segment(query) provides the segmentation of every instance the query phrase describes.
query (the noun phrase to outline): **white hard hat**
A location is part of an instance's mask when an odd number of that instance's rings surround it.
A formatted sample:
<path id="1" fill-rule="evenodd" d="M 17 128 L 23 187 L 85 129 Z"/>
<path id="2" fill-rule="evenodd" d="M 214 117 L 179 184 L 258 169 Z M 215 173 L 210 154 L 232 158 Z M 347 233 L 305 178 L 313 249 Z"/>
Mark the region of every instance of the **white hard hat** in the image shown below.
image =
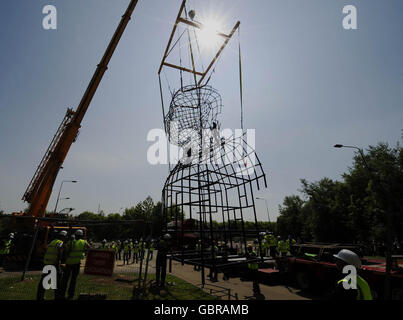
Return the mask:
<path id="1" fill-rule="evenodd" d="M 190 10 L 189 12 L 189 16 L 191 19 L 192 21 L 194 19 L 195 15 L 196 15 L 195 10 Z"/>
<path id="2" fill-rule="evenodd" d="M 59 235 L 64 237 L 67 236 L 67 231 L 65 230 L 61 230 L 63 231 L 60 231 Z"/>
<path id="3" fill-rule="evenodd" d="M 349 265 L 354 265 L 358 270 L 361 266 L 362 265 L 361 260 L 357 254 L 352 251 L 345 249 L 341 249 L 337 255 L 333 255 L 335 258 L 340 260 L 348 264 Z"/>
<path id="4" fill-rule="evenodd" d="M 162 237 L 165 239 L 171 239 L 171 235 L 170 234 L 166 234 Z"/>
<path id="5" fill-rule="evenodd" d="M 102 242 L 106 242 L 106 239 L 103 239 Z"/>
<path id="6" fill-rule="evenodd" d="M 10 238 L 14 238 L 14 233 L 10 233 L 9 236 Z"/>
<path id="7" fill-rule="evenodd" d="M 75 234 L 75 235 L 79 236 L 83 236 L 83 231 L 80 229 L 76 231 Z"/>

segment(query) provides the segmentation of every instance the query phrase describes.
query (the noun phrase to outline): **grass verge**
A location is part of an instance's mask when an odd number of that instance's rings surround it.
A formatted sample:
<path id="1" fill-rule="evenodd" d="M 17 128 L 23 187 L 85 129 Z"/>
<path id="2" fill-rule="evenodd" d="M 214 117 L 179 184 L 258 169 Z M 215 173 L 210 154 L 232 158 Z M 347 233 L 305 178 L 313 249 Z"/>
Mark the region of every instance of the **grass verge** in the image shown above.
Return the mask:
<path id="1" fill-rule="evenodd" d="M 143 291 L 143 280 L 139 289 L 138 284 L 138 274 L 130 275 L 116 274 L 111 277 L 104 277 L 80 274 L 77 279 L 76 289 L 74 299 L 78 299 L 80 294 L 101 295 L 105 295 L 107 300 L 130 300 L 134 299 L 149 300 L 213 300 L 217 298 L 208 294 L 201 289 L 183 280 L 168 274 L 166 280 L 167 283 L 165 288 L 161 289 L 153 285 L 155 282 L 155 274 L 148 275 L 146 289 Z M 0 300 L 35 300 L 37 288 L 40 278 L 39 274 L 34 276 L 28 276 L 22 283 L 19 277 L 6 277 L 0 279 Z M 45 294 L 45 300 L 50 300 L 54 299 L 54 290 L 47 290 Z"/>

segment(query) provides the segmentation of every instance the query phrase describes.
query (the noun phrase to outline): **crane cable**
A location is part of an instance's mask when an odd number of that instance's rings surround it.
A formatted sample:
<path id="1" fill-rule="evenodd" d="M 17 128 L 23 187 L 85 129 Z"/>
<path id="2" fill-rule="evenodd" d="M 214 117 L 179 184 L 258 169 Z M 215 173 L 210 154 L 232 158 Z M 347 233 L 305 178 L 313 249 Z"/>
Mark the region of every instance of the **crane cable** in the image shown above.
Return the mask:
<path id="1" fill-rule="evenodd" d="M 180 68 L 181 66 L 180 73 L 180 80 L 181 90 L 183 90 L 183 80 L 182 63 L 181 47 L 181 43 L 180 40 L 185 31 L 184 31 L 178 40 L 179 40 L 179 54 Z"/>
<path id="2" fill-rule="evenodd" d="M 238 29 L 238 43 L 239 63 L 239 71 L 240 91 L 240 103 L 241 111 L 240 109 L 241 115 L 241 126 L 242 134 L 240 138 L 246 133 L 244 133 L 243 118 L 243 93 L 242 74 L 242 62 L 241 53 L 240 34 L 240 26 Z M 247 157 L 247 150 L 246 152 L 245 148 L 242 148 L 242 163 L 245 167 L 246 168 L 248 167 L 248 163 L 245 159 L 245 153 Z"/>
<path id="3" fill-rule="evenodd" d="M 242 65 L 241 54 L 240 35 L 240 26 L 238 29 L 238 38 L 239 56 L 239 71 L 240 89 L 240 97 L 241 115 L 241 125 L 242 133 L 244 132 L 243 121 L 243 94 L 242 75 Z"/>

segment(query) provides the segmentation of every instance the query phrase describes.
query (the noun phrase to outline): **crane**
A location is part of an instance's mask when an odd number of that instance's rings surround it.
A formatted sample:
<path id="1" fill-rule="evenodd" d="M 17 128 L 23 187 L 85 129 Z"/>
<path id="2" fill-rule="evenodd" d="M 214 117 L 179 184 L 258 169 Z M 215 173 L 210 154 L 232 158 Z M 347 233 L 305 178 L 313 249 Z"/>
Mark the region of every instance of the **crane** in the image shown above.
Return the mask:
<path id="1" fill-rule="evenodd" d="M 100 62 L 97 67 L 89 84 L 75 112 L 70 107 L 67 111 L 35 173 L 30 182 L 22 198 L 25 201 L 29 203 L 29 207 L 25 215 L 35 217 L 43 217 L 49 200 L 51 195 L 53 186 L 59 171 L 63 163 L 72 144 L 76 139 L 81 127 L 81 123 L 108 66 L 110 60 L 139 0 L 131 0 L 129 5 L 118 26 Z"/>

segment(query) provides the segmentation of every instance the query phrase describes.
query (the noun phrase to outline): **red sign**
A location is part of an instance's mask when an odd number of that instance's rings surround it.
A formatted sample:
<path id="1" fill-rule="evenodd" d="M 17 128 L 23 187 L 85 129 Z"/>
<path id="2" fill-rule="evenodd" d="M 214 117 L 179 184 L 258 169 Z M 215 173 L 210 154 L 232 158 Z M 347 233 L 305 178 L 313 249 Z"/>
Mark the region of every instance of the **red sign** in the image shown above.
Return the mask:
<path id="1" fill-rule="evenodd" d="M 85 274 L 98 275 L 108 276 L 112 276 L 115 262 L 115 255 L 114 251 L 106 250 L 102 250 L 90 249 L 87 254 L 87 256 L 84 271 Z"/>

